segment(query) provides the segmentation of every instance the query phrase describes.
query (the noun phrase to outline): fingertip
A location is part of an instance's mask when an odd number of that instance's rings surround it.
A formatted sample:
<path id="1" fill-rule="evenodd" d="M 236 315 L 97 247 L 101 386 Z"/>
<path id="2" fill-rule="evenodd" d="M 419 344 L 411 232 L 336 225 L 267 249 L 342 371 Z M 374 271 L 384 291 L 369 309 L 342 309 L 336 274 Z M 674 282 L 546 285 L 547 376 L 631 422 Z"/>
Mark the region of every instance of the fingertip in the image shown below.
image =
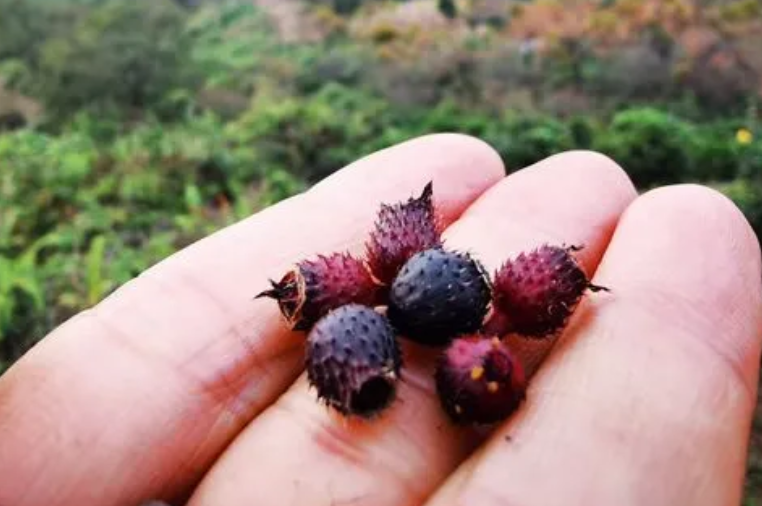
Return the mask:
<path id="1" fill-rule="evenodd" d="M 753 389 L 756 382 L 762 338 L 762 274 L 759 243 L 748 222 L 736 205 L 722 193 L 705 186 L 694 184 L 680 184 L 651 190 L 640 196 L 625 212 L 593 282 L 614 286 L 619 296 L 630 300 L 633 306 L 664 322 L 664 326 L 679 327 L 702 342 L 737 368 L 746 386 Z"/>
<path id="2" fill-rule="evenodd" d="M 631 200 L 637 193 L 635 186 L 625 169 L 618 164 L 614 159 L 600 152 L 589 150 L 572 150 L 552 155 L 541 161 L 513 174 L 517 177 L 525 177 L 529 173 L 542 171 L 562 176 L 572 170 L 576 180 L 582 184 L 589 184 L 603 191 Z"/>
<path id="3" fill-rule="evenodd" d="M 642 205 L 645 210 L 646 218 L 653 219 L 660 215 L 668 218 L 675 229 L 687 227 L 704 236 L 711 237 L 727 237 L 727 244 L 717 244 L 721 247 L 736 248 L 748 262 L 746 267 L 756 280 L 762 278 L 762 258 L 759 240 L 750 223 L 738 206 L 723 193 L 705 185 L 687 183 L 660 187 L 644 193 L 633 205 L 633 212 L 639 212 Z"/>
<path id="4" fill-rule="evenodd" d="M 500 179 L 506 175 L 506 168 L 503 159 L 497 150 L 490 144 L 484 140 L 477 137 L 459 133 L 443 133 L 430 135 L 430 140 L 436 143 L 442 143 L 451 145 L 455 147 L 465 154 L 469 154 L 474 158 L 477 165 L 483 167 L 484 172 L 493 178 Z"/>
<path id="5" fill-rule="evenodd" d="M 587 246 L 580 255 L 585 264 L 597 264 L 622 213 L 637 196 L 634 186 L 622 168 L 608 157 L 592 151 L 571 151 L 552 156 L 512 174 L 483 193 L 469 208 L 447 235 L 458 234 L 460 229 L 470 229 L 469 242 L 483 245 L 482 260 L 491 268 L 496 268 L 506 257 L 543 242 L 566 243 L 582 242 Z M 508 251 L 502 249 L 502 237 L 513 237 L 514 250 Z M 483 234 L 485 219 L 489 224 L 490 234 Z M 583 236 L 578 236 L 578 231 L 584 231 Z"/>
<path id="6" fill-rule="evenodd" d="M 446 222 L 454 221 L 474 199 L 505 177 L 505 168 L 499 155 L 489 144 L 475 137 L 454 133 L 437 133 L 416 137 L 366 155 L 322 180 L 305 193 L 305 197 L 315 202 L 325 198 L 329 193 L 334 202 L 344 199 L 353 204 L 352 196 L 358 193 L 364 193 L 375 187 L 396 187 L 399 198 L 418 196 L 426 184 L 433 183 L 433 201 Z M 404 165 L 410 169 L 403 173 L 398 169 Z M 395 176 L 395 180 L 389 181 L 391 170 Z M 342 192 L 337 192 L 336 188 L 343 188 Z M 426 170 L 416 170 L 418 166 Z"/>
<path id="7" fill-rule="evenodd" d="M 434 170 L 461 172 L 464 167 L 476 169 L 481 176 L 490 181 L 504 177 L 506 172 L 502 159 L 497 151 L 485 141 L 469 135 L 457 133 L 433 133 L 411 138 L 396 144 L 362 156 L 342 169 L 330 175 L 312 187 L 311 192 L 318 192 L 338 179 L 358 176 L 347 176 L 356 171 L 365 171 L 369 177 L 382 177 L 388 162 L 396 161 L 402 158 L 432 160 L 436 162 Z"/>

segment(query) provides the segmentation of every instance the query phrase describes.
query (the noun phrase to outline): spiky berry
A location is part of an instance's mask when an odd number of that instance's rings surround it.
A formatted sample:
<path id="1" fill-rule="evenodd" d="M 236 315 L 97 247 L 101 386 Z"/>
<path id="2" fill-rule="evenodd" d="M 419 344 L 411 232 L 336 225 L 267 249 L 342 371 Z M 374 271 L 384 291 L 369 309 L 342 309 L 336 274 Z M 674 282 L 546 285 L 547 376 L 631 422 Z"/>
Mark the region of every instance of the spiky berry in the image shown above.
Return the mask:
<path id="1" fill-rule="evenodd" d="M 541 338 L 555 334 L 564 327 L 586 289 L 593 291 L 607 290 L 609 289 L 591 284 L 584 271 L 572 254 L 581 248 L 575 246 L 567 247 L 548 245 L 542 246 L 506 262 L 495 274 L 493 287 L 495 312 L 485 327 L 488 332 L 498 334 L 513 332 L 526 337 Z"/>
<path id="2" fill-rule="evenodd" d="M 488 279 L 479 262 L 464 252 L 448 251 L 442 248 L 432 248 L 416 254 L 405 264 L 391 286 L 388 304 L 388 316 L 394 327 L 409 339 L 422 344 L 437 346 L 446 344 L 457 335 L 476 331 L 482 325 L 490 300 L 490 288 Z"/>
<path id="3" fill-rule="evenodd" d="M 366 245 L 368 263 L 374 276 L 385 285 L 390 285 L 404 263 L 417 252 L 442 245 L 432 200 L 433 187 L 432 183 L 428 183 L 419 197 L 392 205 L 382 204 L 379 211 L 374 228 Z"/>
<path id="4" fill-rule="evenodd" d="M 354 415 L 364 418 L 371 418 L 377 415 L 392 403 L 396 396 L 396 384 L 401 368 L 401 356 L 393 330 L 386 317 L 371 308 L 356 304 L 348 304 L 330 312 L 316 323 L 307 336 L 306 367 L 309 383 L 317 389 L 318 398 L 344 415 Z"/>
<path id="5" fill-rule="evenodd" d="M 526 382 L 523 367 L 507 346 L 496 337 L 491 339 L 480 335 L 470 335 L 455 339 L 441 356 L 435 374 L 435 379 L 438 395 L 444 410 L 454 422 L 462 424 L 489 424 L 502 421 L 516 411 L 525 398 Z"/>
<path id="6" fill-rule="evenodd" d="M 335 253 L 330 255 L 318 255 L 316 259 L 301 261 L 277 282 L 270 280 L 272 288 L 264 291 L 255 297 L 268 297 L 277 300 L 281 312 L 291 326 L 293 330 L 307 330 L 320 318 L 331 310 L 349 303 L 355 303 L 373 306 L 378 302 L 380 287 L 370 274 L 362 261 L 346 253 Z"/>

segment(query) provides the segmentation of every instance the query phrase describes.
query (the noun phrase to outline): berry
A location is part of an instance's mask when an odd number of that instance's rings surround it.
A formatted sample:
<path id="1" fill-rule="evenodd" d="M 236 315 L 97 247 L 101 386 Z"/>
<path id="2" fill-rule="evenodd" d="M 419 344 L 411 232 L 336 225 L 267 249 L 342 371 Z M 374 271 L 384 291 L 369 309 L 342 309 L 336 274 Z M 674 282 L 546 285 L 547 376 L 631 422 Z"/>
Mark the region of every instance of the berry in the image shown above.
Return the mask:
<path id="1" fill-rule="evenodd" d="M 363 262 L 346 253 L 335 253 L 328 256 L 320 255 L 314 260 L 303 261 L 284 275 L 280 281 L 270 281 L 272 288 L 259 293 L 256 297 L 267 297 L 277 300 L 281 312 L 291 326 L 293 330 L 308 330 L 320 318 L 331 310 L 349 303 L 355 303 L 373 306 L 379 301 L 380 287 L 370 274 Z"/>
<path id="2" fill-rule="evenodd" d="M 382 204 L 374 228 L 366 245 L 368 263 L 373 274 L 384 285 L 390 285 L 402 266 L 411 257 L 418 252 L 442 245 L 432 201 L 432 183 L 425 186 L 421 196 L 393 205 Z"/>
<path id="3" fill-rule="evenodd" d="M 495 274 L 493 288 L 493 302 L 495 311 L 485 327 L 485 331 L 496 334 L 514 332 L 526 337 L 541 338 L 552 335 L 564 327 L 586 289 L 593 291 L 609 290 L 605 288 L 591 284 L 582 268 L 571 253 L 580 249 L 579 247 L 564 247 L 544 245 L 528 253 L 522 253 L 516 258 L 505 263 Z"/>
<path id="4" fill-rule="evenodd" d="M 471 335 L 457 338 L 453 341 L 440 358 L 435 375 L 436 388 L 443 408 L 453 421 L 460 424 L 489 424 L 503 420 L 515 412 L 524 400 L 526 388 L 525 374 L 522 365 L 513 355 L 507 345 L 495 337 L 491 339 L 483 336 Z"/>
<path id="5" fill-rule="evenodd" d="M 386 318 L 371 308 L 356 304 L 348 304 L 330 312 L 316 323 L 309 333 L 307 339 L 306 368 L 310 385 L 317 389 L 318 398 L 344 415 L 354 415 L 364 418 L 372 418 L 391 404 L 396 396 L 396 382 L 400 374 L 401 356 L 392 327 Z"/>
<path id="6" fill-rule="evenodd" d="M 441 248 L 432 248 L 416 254 L 405 264 L 391 286 L 388 304 L 388 316 L 393 326 L 410 340 L 423 344 L 434 346 L 444 345 L 457 335 L 476 331 L 482 325 L 490 300 L 490 288 L 488 279 L 479 263 L 465 253 L 447 251 Z"/>

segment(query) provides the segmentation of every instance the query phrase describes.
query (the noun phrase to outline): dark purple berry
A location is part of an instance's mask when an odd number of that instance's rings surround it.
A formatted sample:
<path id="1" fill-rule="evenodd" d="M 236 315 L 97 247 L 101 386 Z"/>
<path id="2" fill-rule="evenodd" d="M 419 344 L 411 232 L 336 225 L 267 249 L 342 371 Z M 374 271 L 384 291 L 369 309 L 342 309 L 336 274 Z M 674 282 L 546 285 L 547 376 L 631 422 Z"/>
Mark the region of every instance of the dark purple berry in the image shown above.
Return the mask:
<path id="1" fill-rule="evenodd" d="M 507 346 L 496 337 L 491 339 L 480 335 L 474 335 L 456 338 L 441 356 L 435 374 L 435 378 L 438 395 L 443 408 L 453 421 L 460 424 L 489 424 L 502 421 L 516 411 L 525 398 L 526 383 L 523 367 Z"/>
<path id="2" fill-rule="evenodd" d="M 386 317 L 371 308 L 356 304 L 349 304 L 335 309 L 318 321 L 307 336 L 306 367 L 309 383 L 317 390 L 318 398 L 344 415 L 353 415 L 363 418 L 372 418 L 391 405 L 396 396 L 396 387 L 401 367 L 401 356 L 393 330 Z"/>
<path id="3" fill-rule="evenodd" d="M 393 326 L 408 339 L 423 344 L 434 346 L 444 345 L 457 335 L 474 332 L 481 327 L 490 301 L 491 296 L 489 282 L 480 264 L 466 253 L 449 251 L 438 247 L 415 254 L 404 266 L 392 284 L 389 296 L 388 315 Z"/>

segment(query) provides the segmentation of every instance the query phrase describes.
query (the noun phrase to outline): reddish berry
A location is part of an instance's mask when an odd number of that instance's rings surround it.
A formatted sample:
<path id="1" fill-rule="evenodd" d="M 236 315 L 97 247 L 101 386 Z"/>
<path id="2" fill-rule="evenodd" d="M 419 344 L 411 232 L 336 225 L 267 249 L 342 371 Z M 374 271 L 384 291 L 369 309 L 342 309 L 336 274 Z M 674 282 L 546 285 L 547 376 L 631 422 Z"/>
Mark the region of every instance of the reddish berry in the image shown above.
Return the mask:
<path id="1" fill-rule="evenodd" d="M 527 337 L 540 338 L 552 335 L 564 327 L 586 289 L 593 291 L 609 290 L 590 283 L 585 273 L 571 253 L 581 248 L 575 247 L 563 247 L 544 245 L 528 253 L 523 253 L 513 260 L 506 262 L 495 275 L 493 290 L 495 312 L 485 327 L 485 331 L 497 334 L 514 332 Z"/>
<path id="2" fill-rule="evenodd" d="M 506 345 L 496 337 L 492 339 L 477 335 L 456 338 L 440 358 L 435 376 L 437 391 L 443 408 L 454 422 L 464 424 L 488 424 L 500 421 L 514 413 L 524 400 L 526 387 L 524 371 L 522 366 Z"/>
<path id="3" fill-rule="evenodd" d="M 447 251 L 441 248 L 434 248 L 416 254 L 405 264 L 393 283 L 389 294 L 388 315 L 394 327 L 409 339 L 422 344 L 437 346 L 446 344 L 457 335 L 473 332 L 481 327 L 490 301 L 490 288 L 488 278 L 480 264 L 466 253 Z"/>
<path id="4" fill-rule="evenodd" d="M 277 300 L 281 312 L 294 330 L 307 330 L 320 318 L 331 310 L 349 303 L 355 303 L 373 306 L 379 301 L 380 287 L 370 274 L 363 262 L 346 253 L 335 253 L 329 256 L 319 255 L 316 260 L 304 260 L 287 273 L 277 282 L 271 280 L 272 288 L 262 292 L 257 297 L 269 297 Z"/>
<path id="5" fill-rule="evenodd" d="M 334 310 L 318 321 L 307 336 L 306 368 L 310 384 L 317 389 L 318 398 L 342 414 L 370 418 L 374 417 L 391 404 L 396 396 L 396 382 L 400 374 L 401 356 L 392 327 L 386 318 L 371 308 L 355 304 L 349 304 Z"/>
<path id="6" fill-rule="evenodd" d="M 428 183 L 419 197 L 393 205 L 382 204 L 378 214 L 374 229 L 366 246 L 369 266 L 375 277 L 385 285 L 389 285 L 407 260 L 418 252 L 441 245 L 441 241 L 432 201 L 432 184 Z"/>

